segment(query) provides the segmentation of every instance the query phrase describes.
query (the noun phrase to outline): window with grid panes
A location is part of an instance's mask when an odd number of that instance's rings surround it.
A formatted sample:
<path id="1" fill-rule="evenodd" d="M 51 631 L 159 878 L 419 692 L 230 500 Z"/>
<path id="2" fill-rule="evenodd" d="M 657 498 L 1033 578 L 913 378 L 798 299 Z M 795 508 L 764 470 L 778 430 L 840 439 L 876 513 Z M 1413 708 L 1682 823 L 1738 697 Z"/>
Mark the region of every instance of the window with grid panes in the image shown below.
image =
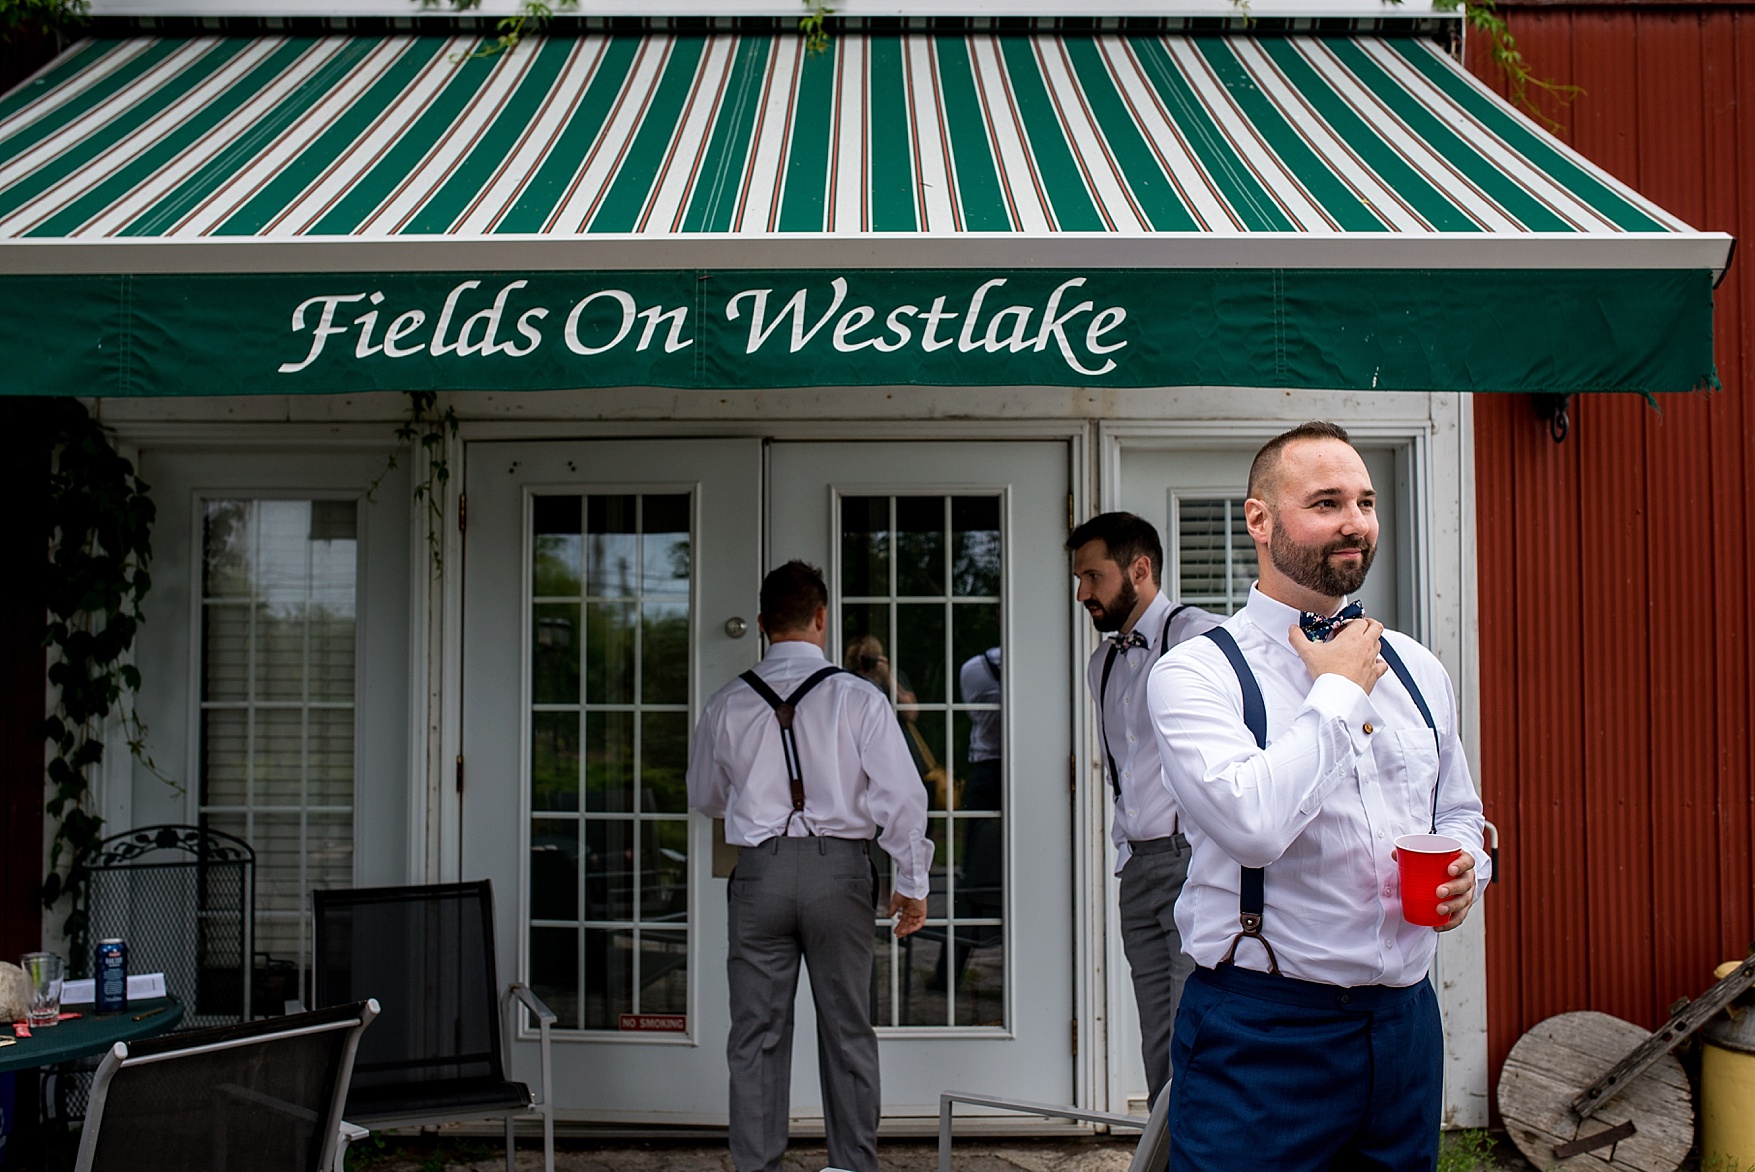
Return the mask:
<path id="1" fill-rule="evenodd" d="M 352 500 L 276 500 L 210 499 L 202 502 L 203 575 L 201 580 L 199 814 L 202 824 L 248 840 L 256 854 L 255 949 L 307 969 L 310 946 L 309 893 L 313 890 L 353 884 L 355 696 L 358 574 L 357 503 Z"/>
<path id="2" fill-rule="evenodd" d="M 1175 555 L 1180 603 L 1197 606 L 1216 613 L 1232 614 L 1245 604 L 1258 569 L 1256 549 L 1245 525 L 1243 495 L 1232 497 L 1173 497 L 1176 543 Z"/>
<path id="3" fill-rule="evenodd" d="M 841 666 L 874 682 L 890 696 L 929 804 L 928 836 L 936 844 L 925 928 L 897 940 L 888 919 L 878 918 L 871 1010 L 874 1025 L 903 1027 L 1000 1027 L 1005 1025 L 1005 900 L 1003 728 L 1003 608 L 1001 498 L 996 495 L 878 495 L 841 498 L 840 505 L 840 569 L 836 585 L 841 628 Z"/>
<path id="4" fill-rule="evenodd" d="M 686 773 L 689 722 L 692 555 L 691 498 L 688 494 L 573 494 L 537 494 L 532 509 L 530 693 L 531 707 L 529 942 L 531 983 L 558 1015 L 561 1028 L 618 1031 L 628 1016 L 686 1014 L 689 951 L 688 828 Z"/>

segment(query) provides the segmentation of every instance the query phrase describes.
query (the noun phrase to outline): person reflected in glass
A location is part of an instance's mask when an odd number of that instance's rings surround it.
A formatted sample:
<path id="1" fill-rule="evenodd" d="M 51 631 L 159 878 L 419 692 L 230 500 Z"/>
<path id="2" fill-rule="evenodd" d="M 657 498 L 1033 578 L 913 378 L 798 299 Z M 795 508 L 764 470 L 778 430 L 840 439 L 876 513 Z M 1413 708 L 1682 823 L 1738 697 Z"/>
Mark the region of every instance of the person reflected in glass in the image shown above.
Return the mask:
<path id="1" fill-rule="evenodd" d="M 963 704 L 990 706 L 969 713 L 970 729 L 965 778 L 957 788 L 957 808 L 968 811 L 1000 811 L 1002 807 L 1002 649 L 995 646 L 965 660 L 958 672 L 959 695 Z M 1000 818 L 994 816 L 960 821 L 965 830 L 958 861 L 955 913 L 958 920 L 999 919 L 1003 913 L 1002 843 Z M 972 949 L 998 944 L 1003 930 L 999 924 L 958 926 L 954 954 L 953 986 L 961 988 Z"/>
<path id="2" fill-rule="evenodd" d="M 917 697 L 905 673 L 893 668 L 880 639 L 875 635 L 868 633 L 852 637 L 846 644 L 843 666 L 849 671 L 872 683 L 895 699 L 897 718 L 914 764 L 925 786 L 933 795 L 933 808 L 945 808 L 947 771 L 939 761 L 930 743 L 918 726 L 916 705 Z"/>

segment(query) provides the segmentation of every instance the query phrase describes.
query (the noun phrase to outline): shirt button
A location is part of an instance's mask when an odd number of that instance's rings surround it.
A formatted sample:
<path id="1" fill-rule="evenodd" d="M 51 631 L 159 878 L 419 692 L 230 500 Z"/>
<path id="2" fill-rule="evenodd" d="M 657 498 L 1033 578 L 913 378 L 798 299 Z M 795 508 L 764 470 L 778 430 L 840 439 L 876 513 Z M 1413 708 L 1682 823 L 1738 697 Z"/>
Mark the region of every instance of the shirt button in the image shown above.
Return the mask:
<path id="1" fill-rule="evenodd" d="M 1385 949 L 1393 949 L 1394 945 L 1394 941 L 1393 938 L 1386 938 L 1384 942 Z"/>
<path id="2" fill-rule="evenodd" d="M 1381 829 L 1377 831 L 1377 836 L 1381 841 L 1385 836 L 1385 832 Z"/>
<path id="3" fill-rule="evenodd" d="M 1385 896 L 1393 896 L 1393 886 L 1385 884 L 1384 891 Z"/>
<path id="4" fill-rule="evenodd" d="M 1131 743 L 1135 742 L 1135 734 L 1129 733 L 1127 737 L 1128 742 Z"/>
<path id="5" fill-rule="evenodd" d="M 1131 693 L 1125 693 L 1123 697 L 1124 703 L 1131 703 Z"/>
<path id="6" fill-rule="evenodd" d="M 1369 722 L 1365 722 L 1362 726 L 1363 732 L 1368 735 L 1369 735 L 1375 732 L 1375 726 Z"/>

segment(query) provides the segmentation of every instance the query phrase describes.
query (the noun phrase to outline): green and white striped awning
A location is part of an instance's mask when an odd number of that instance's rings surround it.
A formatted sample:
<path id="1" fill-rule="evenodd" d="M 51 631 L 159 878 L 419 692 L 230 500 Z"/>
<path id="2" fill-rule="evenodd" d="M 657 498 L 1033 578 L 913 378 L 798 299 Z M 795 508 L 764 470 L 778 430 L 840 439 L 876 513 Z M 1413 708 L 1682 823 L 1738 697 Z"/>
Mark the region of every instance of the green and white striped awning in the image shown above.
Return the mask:
<path id="1" fill-rule="evenodd" d="M 1285 338 L 1242 366 L 1135 364 L 1114 380 L 1135 385 L 1196 382 L 1488 389 L 1682 389 L 1710 382 L 1710 286 L 1728 260 L 1728 237 L 1692 230 L 1527 122 L 1427 41 L 1407 37 L 845 33 L 815 56 L 792 34 L 641 34 L 537 38 L 488 57 L 475 36 L 137 37 L 83 42 L 0 103 L 0 282 L 86 279 L 131 319 L 151 300 L 195 314 L 222 285 L 234 314 L 267 297 L 282 352 L 313 337 L 299 304 L 351 321 L 368 299 L 389 321 L 399 280 L 425 321 L 481 312 L 483 296 L 510 332 L 521 305 L 544 310 L 528 323 L 548 340 L 584 294 L 609 288 L 604 274 L 682 277 L 675 291 L 617 289 L 640 316 L 649 302 L 691 310 L 703 342 L 691 355 L 629 340 L 631 366 L 593 354 L 589 378 L 565 363 L 528 385 L 724 385 L 707 336 L 715 325 L 745 353 L 721 356 L 763 385 L 842 380 L 877 365 L 883 382 L 1086 382 L 1129 367 L 1103 345 L 1153 349 L 1150 306 L 1115 303 L 1124 320 L 1049 377 L 1025 360 L 1062 347 L 1065 330 L 1043 337 L 1051 291 L 1082 273 L 1081 300 L 1119 272 L 1149 272 L 1167 307 L 1205 298 L 1238 305 L 1231 328 L 1285 332 L 1307 302 L 1373 302 L 1370 318 L 1445 274 L 1452 287 L 1427 313 L 1515 297 L 1507 329 L 1538 299 L 1561 331 L 1574 329 L 1566 303 L 1601 295 L 1596 315 L 1679 328 L 1691 351 L 1656 376 L 1655 339 L 1620 335 L 1624 374 L 1593 359 L 1551 388 L 1495 372 L 1480 381 L 1478 356 L 1442 358 L 1447 373 L 1288 357 Z M 791 293 L 760 273 L 815 274 L 794 315 L 793 342 L 832 304 L 836 315 L 803 341 L 835 349 L 899 306 L 908 325 L 937 294 L 963 305 L 957 353 L 1003 354 L 988 374 L 879 361 L 894 330 L 846 365 L 794 376 L 753 361 L 750 312 L 770 318 Z M 443 328 L 418 361 L 380 361 L 363 385 L 478 386 L 483 372 L 445 374 Z M 996 277 L 989 314 L 1008 306 L 1035 314 L 982 333 L 975 289 Z M 109 341 L 125 383 L 138 379 L 146 350 L 134 335 Z M 122 393 L 236 392 L 241 374 L 190 386 L 186 380 Z M 303 282 L 304 297 L 245 287 L 266 272 Z M 607 295 L 572 317 L 611 322 L 620 299 Z M 841 316 L 864 304 L 871 316 L 837 335 Z M 491 332 L 484 359 L 519 349 Z M 379 280 L 311 283 L 322 274 L 376 275 Z M 575 320 L 568 348 L 595 351 Z M 357 371 L 318 389 L 358 390 Z M 966 271 L 968 288 L 945 286 L 944 270 Z M 495 302 L 509 272 L 527 283 Z M 1267 318 L 1245 305 L 1259 283 Z M 361 370 L 380 353 L 359 339 Z M 1010 304 L 1031 280 L 1034 303 Z"/>

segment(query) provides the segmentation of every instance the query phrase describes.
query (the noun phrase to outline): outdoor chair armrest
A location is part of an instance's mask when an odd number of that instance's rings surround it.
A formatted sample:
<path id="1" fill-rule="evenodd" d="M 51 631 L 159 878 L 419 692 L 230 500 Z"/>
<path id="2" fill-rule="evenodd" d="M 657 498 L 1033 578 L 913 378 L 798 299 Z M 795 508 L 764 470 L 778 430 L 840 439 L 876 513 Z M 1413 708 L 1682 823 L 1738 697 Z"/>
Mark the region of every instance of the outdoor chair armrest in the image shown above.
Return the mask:
<path id="1" fill-rule="evenodd" d="M 336 1146 L 333 1167 L 333 1172 L 345 1172 L 346 1152 L 351 1144 L 369 1137 L 370 1133 L 367 1129 L 343 1120 L 339 1124 L 338 1142 Z"/>
<path id="2" fill-rule="evenodd" d="M 536 1016 L 540 1024 L 545 1026 L 554 1024 L 558 1019 L 556 1014 L 527 985 L 520 983 L 511 983 L 508 991 Z"/>
<path id="3" fill-rule="evenodd" d="M 508 987 L 508 993 L 536 1017 L 539 1029 L 540 1092 L 532 1105 L 541 1117 L 543 1131 L 545 1172 L 553 1172 L 553 1107 L 550 1090 L 552 1082 L 551 1027 L 559 1018 L 525 983 L 513 982 Z M 508 1129 L 509 1145 L 511 1133 Z"/>

